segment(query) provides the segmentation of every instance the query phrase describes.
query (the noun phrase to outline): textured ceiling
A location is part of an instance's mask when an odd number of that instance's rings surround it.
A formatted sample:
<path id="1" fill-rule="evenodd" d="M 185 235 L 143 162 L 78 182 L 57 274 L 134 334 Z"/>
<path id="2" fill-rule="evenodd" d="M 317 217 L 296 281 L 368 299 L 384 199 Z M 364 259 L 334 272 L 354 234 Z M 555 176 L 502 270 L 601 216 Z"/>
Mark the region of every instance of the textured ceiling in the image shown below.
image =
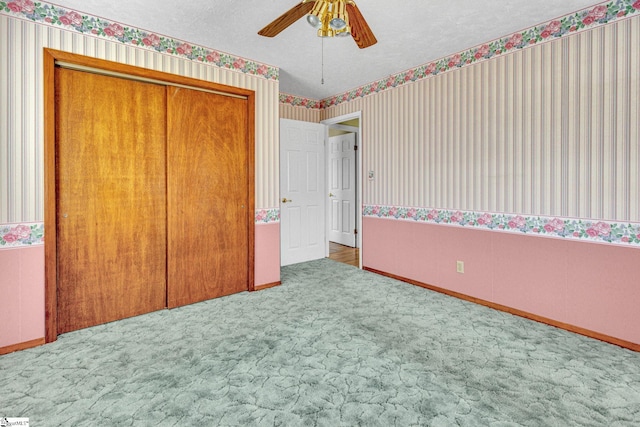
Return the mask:
<path id="1" fill-rule="evenodd" d="M 260 37 L 256 32 L 299 2 L 296 0 L 191 0 L 178 3 L 174 0 L 130 0 L 125 3 L 111 0 L 54 0 L 57 5 L 117 22 L 279 67 L 280 71 L 280 90 L 286 93 L 317 99 L 326 98 L 405 70 L 478 45 L 597 4 L 595 0 L 408 0 L 400 1 L 378 0 L 357 0 L 357 4 L 378 39 L 378 44 L 360 51 L 351 38 L 333 38 L 324 40 L 324 84 L 321 84 L 322 54 L 322 41 L 303 18 L 274 38 Z"/>

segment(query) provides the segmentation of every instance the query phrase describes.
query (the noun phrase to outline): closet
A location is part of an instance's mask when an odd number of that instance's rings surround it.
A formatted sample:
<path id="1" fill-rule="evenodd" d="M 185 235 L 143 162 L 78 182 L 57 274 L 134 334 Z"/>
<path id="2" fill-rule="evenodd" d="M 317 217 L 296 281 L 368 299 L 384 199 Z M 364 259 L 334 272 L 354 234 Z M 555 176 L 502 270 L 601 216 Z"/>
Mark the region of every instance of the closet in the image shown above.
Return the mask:
<path id="1" fill-rule="evenodd" d="M 49 62 L 45 69 L 45 92 L 51 95 L 47 125 L 51 133 L 45 142 L 45 175 L 56 183 L 47 192 L 45 221 L 55 218 L 55 232 L 47 228 L 46 257 L 47 341 L 53 341 L 58 334 L 166 308 L 170 308 L 253 289 L 253 143 L 253 92 L 55 51 L 47 50 Z"/>

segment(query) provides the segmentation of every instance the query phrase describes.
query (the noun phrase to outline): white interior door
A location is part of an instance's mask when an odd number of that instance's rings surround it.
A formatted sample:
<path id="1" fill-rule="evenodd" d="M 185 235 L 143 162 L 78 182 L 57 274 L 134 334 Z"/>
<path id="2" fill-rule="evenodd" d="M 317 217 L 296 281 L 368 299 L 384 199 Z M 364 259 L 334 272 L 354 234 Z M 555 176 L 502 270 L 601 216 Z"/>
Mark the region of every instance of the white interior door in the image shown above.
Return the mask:
<path id="1" fill-rule="evenodd" d="M 329 241 L 352 247 L 356 247 L 356 180 L 355 151 L 356 137 L 354 132 L 329 138 L 329 198 L 330 208 Z"/>
<path id="2" fill-rule="evenodd" d="M 321 124 L 281 119 L 280 124 L 280 179 L 281 247 L 281 266 L 323 258 L 325 254 L 325 187 L 324 144 L 325 126 Z"/>

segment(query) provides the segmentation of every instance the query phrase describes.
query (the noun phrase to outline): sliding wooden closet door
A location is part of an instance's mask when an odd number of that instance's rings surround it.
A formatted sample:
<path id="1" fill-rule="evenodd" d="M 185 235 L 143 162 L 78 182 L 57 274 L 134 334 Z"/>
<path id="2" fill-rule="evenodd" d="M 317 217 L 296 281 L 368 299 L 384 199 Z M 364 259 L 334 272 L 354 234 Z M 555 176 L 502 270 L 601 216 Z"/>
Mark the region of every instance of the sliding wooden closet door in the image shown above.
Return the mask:
<path id="1" fill-rule="evenodd" d="M 207 92 L 168 86 L 168 127 L 167 184 L 168 204 L 168 307 L 175 307 L 247 290 L 248 286 L 248 161 L 248 141 L 246 100 Z"/>
<path id="2" fill-rule="evenodd" d="M 166 305 L 166 174 L 165 169 L 166 87 L 106 76 L 57 68 L 55 77 L 56 85 L 57 255 L 57 298 L 58 334 L 160 309 Z"/>

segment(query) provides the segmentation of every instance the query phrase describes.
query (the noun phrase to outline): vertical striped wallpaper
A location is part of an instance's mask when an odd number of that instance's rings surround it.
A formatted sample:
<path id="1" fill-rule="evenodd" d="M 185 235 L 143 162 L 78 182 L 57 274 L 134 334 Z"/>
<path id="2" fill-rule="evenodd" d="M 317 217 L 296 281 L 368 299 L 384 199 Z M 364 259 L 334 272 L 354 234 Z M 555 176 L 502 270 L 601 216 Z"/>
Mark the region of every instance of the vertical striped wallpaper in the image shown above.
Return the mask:
<path id="1" fill-rule="evenodd" d="M 364 181 L 363 204 L 409 206 L 626 221 L 640 221 L 640 33 L 640 17 L 634 17 L 539 45 L 348 102 L 322 110 L 322 120 L 362 110 L 363 139 L 363 171 L 375 170 L 376 180 Z"/>
<path id="2" fill-rule="evenodd" d="M 228 70 L 111 41 L 57 28 L 0 15 L 0 223 L 42 221 L 44 212 L 43 175 L 43 70 L 42 66 L 43 48 L 47 47 L 141 67 L 254 90 L 256 94 L 256 208 L 278 207 L 279 176 L 278 155 L 278 108 L 279 82 Z"/>
<path id="3" fill-rule="evenodd" d="M 294 106 L 290 104 L 280 103 L 279 106 L 280 118 L 287 119 L 310 122 L 319 123 L 321 120 L 321 109 L 310 108 L 298 106 Z"/>

